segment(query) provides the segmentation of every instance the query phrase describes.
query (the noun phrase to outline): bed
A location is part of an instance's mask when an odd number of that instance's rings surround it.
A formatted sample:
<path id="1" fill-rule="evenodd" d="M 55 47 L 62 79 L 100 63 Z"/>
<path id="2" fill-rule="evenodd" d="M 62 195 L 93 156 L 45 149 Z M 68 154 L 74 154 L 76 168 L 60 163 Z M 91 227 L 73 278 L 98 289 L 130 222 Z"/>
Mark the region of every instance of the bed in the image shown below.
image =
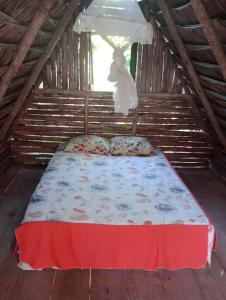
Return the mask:
<path id="1" fill-rule="evenodd" d="M 51 268 L 68 269 L 75 268 L 118 269 L 138 269 L 154 270 L 162 268 L 171 269 L 204 267 L 210 259 L 214 241 L 215 232 L 213 226 L 191 193 L 178 176 L 162 152 L 158 150 L 157 155 L 141 157 L 135 156 L 109 156 L 85 153 L 67 153 L 63 151 L 57 151 L 45 171 L 30 201 L 23 220 L 16 230 L 16 235 L 19 257 L 19 267 L 26 269 L 40 269 Z"/>

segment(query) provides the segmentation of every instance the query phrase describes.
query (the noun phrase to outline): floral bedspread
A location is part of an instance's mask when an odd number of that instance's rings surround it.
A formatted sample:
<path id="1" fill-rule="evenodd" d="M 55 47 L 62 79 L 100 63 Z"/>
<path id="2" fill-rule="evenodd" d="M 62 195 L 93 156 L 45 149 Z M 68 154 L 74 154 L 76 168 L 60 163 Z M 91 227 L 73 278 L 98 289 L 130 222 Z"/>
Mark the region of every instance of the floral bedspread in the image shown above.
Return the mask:
<path id="1" fill-rule="evenodd" d="M 200 208 L 189 191 L 177 176 L 161 152 L 155 156 L 141 157 L 135 156 L 131 157 L 123 156 L 105 156 L 97 154 L 73 153 L 66 153 L 62 151 L 57 151 L 47 168 L 31 199 L 24 218 L 23 222 L 36 221 L 61 221 L 78 223 L 112 224 L 116 225 L 167 224 L 209 224 L 209 220 Z"/>

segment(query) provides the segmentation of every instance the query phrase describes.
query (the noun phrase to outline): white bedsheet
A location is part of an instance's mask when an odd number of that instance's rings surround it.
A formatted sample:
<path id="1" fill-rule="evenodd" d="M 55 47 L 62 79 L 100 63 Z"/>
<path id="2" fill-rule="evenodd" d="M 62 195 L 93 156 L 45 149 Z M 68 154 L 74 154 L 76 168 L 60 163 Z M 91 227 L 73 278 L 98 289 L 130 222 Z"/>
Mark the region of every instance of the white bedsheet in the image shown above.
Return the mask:
<path id="1" fill-rule="evenodd" d="M 200 208 L 193 196 L 178 177 L 162 154 L 148 157 L 105 156 L 96 154 L 67 153 L 61 151 L 56 153 L 53 159 L 46 170 L 32 197 L 23 222 L 50 220 L 102 224 L 115 224 L 119 225 L 134 224 L 143 224 L 147 222 L 151 224 L 173 224 L 177 223 L 186 224 L 209 224 L 209 220 Z"/>

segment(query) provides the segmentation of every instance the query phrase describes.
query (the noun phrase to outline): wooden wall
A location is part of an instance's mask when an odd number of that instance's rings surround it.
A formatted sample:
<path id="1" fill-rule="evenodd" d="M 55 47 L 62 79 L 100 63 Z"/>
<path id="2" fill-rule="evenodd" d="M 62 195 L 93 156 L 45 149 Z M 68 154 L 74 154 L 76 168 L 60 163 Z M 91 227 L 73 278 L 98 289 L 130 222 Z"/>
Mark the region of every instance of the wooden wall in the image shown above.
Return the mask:
<path id="1" fill-rule="evenodd" d="M 184 85 L 184 78 L 174 61 L 167 44 L 160 34 L 159 29 L 155 28 L 154 40 L 152 45 L 139 47 L 137 57 L 136 81 L 140 95 L 139 107 L 127 117 L 113 112 L 113 102 L 111 93 L 89 91 L 92 81 L 92 56 L 90 35 L 84 34 L 80 36 L 73 32 L 72 22 L 63 34 L 61 39 L 48 61 L 39 79 L 43 89 L 34 90 L 16 121 L 13 128 L 11 139 L 11 150 L 13 158 L 20 163 L 33 164 L 47 163 L 61 142 L 79 134 L 98 134 L 109 137 L 120 134 L 130 135 L 134 134 L 147 136 L 154 145 L 161 147 L 175 167 L 204 168 L 209 167 L 209 158 L 212 148 L 193 103 L 191 96 L 183 94 L 191 89 Z"/>
<path id="2" fill-rule="evenodd" d="M 93 81 L 92 62 L 92 48 L 90 35 L 83 33 L 79 35 L 73 31 L 73 24 L 71 23 L 68 27 L 50 58 L 43 71 L 40 79 L 43 83 L 43 88 L 66 90 L 81 90 L 90 89 Z M 184 88 L 181 82 L 179 74 L 176 69 L 176 66 L 167 46 L 158 29 L 159 28 L 155 28 L 153 41 L 152 45 L 139 46 L 136 54 L 136 58 L 137 63 L 135 75 L 138 88 L 141 93 L 175 93 L 179 94 L 184 92 Z M 133 55 L 131 59 L 135 59 Z M 109 71 L 110 69 L 110 61 L 109 63 Z"/>
<path id="3" fill-rule="evenodd" d="M 104 92 L 88 92 L 50 90 L 35 90 L 14 126 L 12 134 L 11 149 L 13 158 L 20 163 L 33 164 L 47 163 L 61 142 L 79 134 L 97 134 L 109 137 L 120 134 L 129 135 L 136 134 L 148 137 L 153 144 L 161 147 L 175 167 L 202 168 L 208 168 L 208 160 L 211 150 L 211 146 L 207 136 L 202 128 L 193 106 L 191 97 L 187 95 L 169 94 L 141 94 L 139 105 L 136 111 L 132 112 L 126 117 L 121 114 L 114 113 L 112 94 Z"/>
<path id="4" fill-rule="evenodd" d="M 43 71 L 39 81 L 43 82 L 43 89 L 48 88 L 68 90 L 72 89 L 81 90 L 90 89 L 92 82 L 92 59 L 91 42 L 91 38 L 90 34 L 86 33 L 82 33 L 80 35 L 73 31 L 73 23 L 71 23 L 63 34 L 60 40 L 48 61 Z"/>
<path id="5" fill-rule="evenodd" d="M 158 27 L 155 27 L 153 40 L 152 45 L 143 45 L 138 47 L 137 72 L 137 78 L 139 90 L 142 93 L 170 93 L 178 94 L 185 93 L 185 89 L 183 84 L 181 80 L 182 75 L 177 67 L 166 43 L 159 31 Z"/>

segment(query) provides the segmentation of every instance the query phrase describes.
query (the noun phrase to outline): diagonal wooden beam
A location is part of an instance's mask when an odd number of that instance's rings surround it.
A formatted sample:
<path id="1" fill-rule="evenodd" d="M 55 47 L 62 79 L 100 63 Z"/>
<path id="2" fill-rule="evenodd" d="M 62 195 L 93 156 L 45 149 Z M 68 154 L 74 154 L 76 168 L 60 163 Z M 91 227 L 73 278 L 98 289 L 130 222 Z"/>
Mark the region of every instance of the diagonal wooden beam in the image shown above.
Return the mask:
<path id="1" fill-rule="evenodd" d="M 203 105 L 206 110 L 207 114 L 212 125 L 221 143 L 226 150 L 226 138 L 219 124 L 214 113 L 207 97 L 201 84 L 198 76 L 185 47 L 182 40 L 172 16 L 168 7 L 165 0 L 158 0 L 158 4 L 161 10 L 165 20 L 168 26 L 168 28 L 174 41 L 182 60 L 188 71 L 195 90 L 201 100 Z"/>
<path id="2" fill-rule="evenodd" d="M 55 1 L 56 0 L 44 0 L 43 2 L 38 9 L 34 17 L 23 38 L 20 44 L 11 64 L 2 78 L 0 84 L 0 101 L 2 100 L 9 86 L 13 79 L 16 75 L 22 63 L 32 44 L 37 35 L 40 28 L 46 19 L 47 16 Z"/>
<path id="3" fill-rule="evenodd" d="M 156 20 L 155 22 L 152 18 L 150 21 L 152 26 L 155 30 L 159 32 L 161 40 L 164 44 L 171 59 L 177 75 L 183 85 L 184 91 L 185 89 L 186 94 L 191 95 L 190 100 L 190 102 L 199 121 L 199 123 L 200 127 L 207 131 L 206 128 L 206 126 L 202 118 L 196 102 L 192 94 L 193 92 L 193 87 L 188 84 L 187 79 L 188 78 L 184 77 L 175 60 L 171 52 L 170 53 L 170 48 L 163 37 L 160 30 L 157 25 Z"/>
<path id="4" fill-rule="evenodd" d="M 208 41 L 211 47 L 211 49 L 217 61 L 222 72 L 223 76 L 226 82 L 226 55 L 220 42 L 218 38 L 211 19 L 209 17 L 208 13 L 202 0 L 192 0 L 191 2 L 196 15 L 201 25 L 206 38 Z"/>
<path id="5" fill-rule="evenodd" d="M 153 19 L 151 18 L 150 22 L 154 30 L 159 33 L 159 38 L 160 38 L 162 43 L 164 44 L 165 48 L 170 56 L 169 56 L 171 60 L 174 67 L 176 73 L 180 80 L 183 85 L 184 89 L 186 93 L 187 94 L 191 94 L 190 88 L 189 87 L 187 83 L 185 78 L 184 78 L 182 73 L 177 64 L 171 52 L 170 53 L 170 48 L 167 44 L 161 32 L 159 26 L 158 28 L 157 22 Z"/>
<path id="6" fill-rule="evenodd" d="M 21 92 L 11 112 L 2 127 L 0 131 L 0 140 L 4 140 L 8 137 L 9 130 L 14 120 L 20 111 L 25 101 L 36 81 L 49 57 L 54 49 L 66 27 L 71 20 L 74 12 L 77 16 L 81 9 L 80 5 L 81 1 L 77 0 L 72 0 L 68 6 L 56 29 L 51 38 L 44 52 L 36 64 L 27 82 Z"/>

